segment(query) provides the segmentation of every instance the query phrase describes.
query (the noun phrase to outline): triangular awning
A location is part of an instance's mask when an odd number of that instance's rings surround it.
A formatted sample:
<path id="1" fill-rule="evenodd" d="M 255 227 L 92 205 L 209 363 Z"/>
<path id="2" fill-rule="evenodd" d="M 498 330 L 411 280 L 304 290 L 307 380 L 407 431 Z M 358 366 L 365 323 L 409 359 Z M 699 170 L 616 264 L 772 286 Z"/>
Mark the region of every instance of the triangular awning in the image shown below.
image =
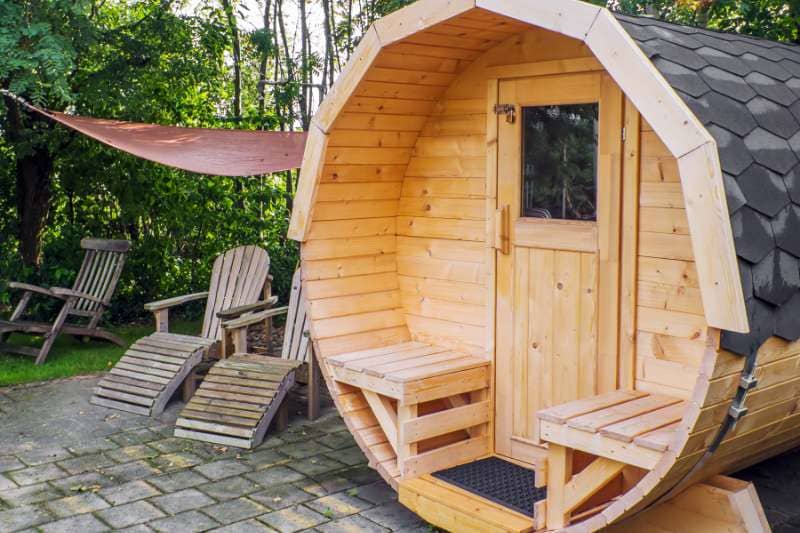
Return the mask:
<path id="1" fill-rule="evenodd" d="M 201 174 L 228 176 L 253 176 L 294 169 L 300 167 L 306 140 L 306 132 L 287 132 L 192 128 L 168 126 L 84 117 L 46 110 L 14 98 L 27 108 L 112 147 L 141 158 L 169 166 Z"/>

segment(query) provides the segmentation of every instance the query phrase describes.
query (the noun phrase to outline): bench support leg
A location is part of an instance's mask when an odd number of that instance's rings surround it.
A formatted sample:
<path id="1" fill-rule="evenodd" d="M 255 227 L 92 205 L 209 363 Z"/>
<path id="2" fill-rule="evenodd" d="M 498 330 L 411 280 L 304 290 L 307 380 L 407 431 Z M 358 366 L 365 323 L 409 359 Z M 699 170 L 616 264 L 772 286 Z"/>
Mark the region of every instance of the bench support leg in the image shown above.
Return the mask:
<path id="1" fill-rule="evenodd" d="M 569 521 L 569 513 L 566 509 L 566 485 L 572 477 L 573 453 L 572 449 L 550 442 L 548 452 L 546 526 L 550 529 L 557 529 L 565 527 Z"/>
<path id="2" fill-rule="evenodd" d="M 411 457 L 417 455 L 419 445 L 415 442 L 409 442 L 405 429 L 405 423 L 418 417 L 418 404 L 403 404 L 399 402 L 397 408 L 397 426 L 398 430 L 397 441 L 397 458 L 398 468 L 401 474 L 401 478 L 406 476 L 405 467 L 406 461 Z"/>

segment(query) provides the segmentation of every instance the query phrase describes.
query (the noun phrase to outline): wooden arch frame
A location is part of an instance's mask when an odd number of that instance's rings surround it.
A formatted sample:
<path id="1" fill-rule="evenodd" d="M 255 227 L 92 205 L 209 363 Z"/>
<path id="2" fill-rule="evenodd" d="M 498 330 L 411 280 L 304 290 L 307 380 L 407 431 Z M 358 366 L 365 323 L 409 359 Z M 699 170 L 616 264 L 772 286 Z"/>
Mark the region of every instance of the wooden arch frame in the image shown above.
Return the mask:
<path id="1" fill-rule="evenodd" d="M 678 162 L 706 319 L 710 326 L 734 332 L 748 332 L 749 328 L 717 146 L 715 140 L 608 10 L 576 0 L 535 0 L 528 2 L 513 0 L 421 0 L 378 21 L 366 33 L 351 59 L 312 120 L 288 236 L 303 243 L 307 237 L 324 160 L 330 129 L 382 48 L 429 27 L 474 9 L 482 9 L 583 41 L 656 131 Z"/>

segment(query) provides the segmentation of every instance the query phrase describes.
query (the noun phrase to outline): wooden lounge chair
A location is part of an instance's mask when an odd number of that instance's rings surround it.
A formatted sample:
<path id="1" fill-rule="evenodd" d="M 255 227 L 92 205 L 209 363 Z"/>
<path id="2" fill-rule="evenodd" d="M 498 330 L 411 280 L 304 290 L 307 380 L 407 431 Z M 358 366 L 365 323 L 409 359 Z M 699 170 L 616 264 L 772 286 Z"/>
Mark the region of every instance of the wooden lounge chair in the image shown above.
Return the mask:
<path id="1" fill-rule="evenodd" d="M 203 358 L 219 356 L 222 334 L 220 314 L 231 317 L 269 307 L 276 302 L 276 298 L 269 297 L 268 271 L 269 257 L 266 251 L 256 246 L 243 246 L 231 250 L 216 258 L 212 270 L 209 291 L 176 297 L 146 304 L 144 308 L 155 314 L 156 332 L 135 342 L 97 387 L 90 403 L 154 417 L 161 413 L 177 388 Z M 200 336 L 181 335 L 168 332 L 168 314 L 171 307 L 202 299 L 208 299 Z M 263 291 L 267 296 L 263 301 L 259 301 Z"/>
<path id="2" fill-rule="evenodd" d="M 224 323 L 226 343 L 232 341 L 232 356 L 215 363 L 194 395 L 180 414 L 176 423 L 175 436 L 244 448 L 254 448 L 261 443 L 270 424 L 277 415 L 280 428 L 286 427 L 288 415 L 285 399 L 303 365 L 308 362 L 308 392 L 309 418 L 316 418 L 319 407 L 319 370 L 313 359 L 306 318 L 305 300 L 302 294 L 299 269 L 293 277 L 289 306 L 249 314 Z M 247 354 L 246 330 L 248 326 L 285 313 L 287 314 L 281 358 Z"/>
<path id="3" fill-rule="evenodd" d="M 81 241 L 81 247 L 86 251 L 82 265 L 71 289 L 57 287 L 45 288 L 23 283 L 13 282 L 8 283 L 9 288 L 25 291 L 8 321 L 0 321 L 0 351 L 16 353 L 35 357 L 35 365 L 43 364 L 57 336 L 63 334 L 102 339 L 123 346 L 125 341 L 112 333 L 99 327 L 99 323 L 114 293 L 126 259 L 126 255 L 131 246 L 129 241 L 121 240 L 107 240 L 87 238 Z M 63 301 L 61 308 L 53 323 L 34 322 L 21 319 L 34 293 Z M 4 343 L 11 333 L 19 333 L 43 335 L 44 339 L 40 348 L 13 345 Z M 67 319 L 72 316 L 88 319 L 88 324 L 67 323 Z"/>

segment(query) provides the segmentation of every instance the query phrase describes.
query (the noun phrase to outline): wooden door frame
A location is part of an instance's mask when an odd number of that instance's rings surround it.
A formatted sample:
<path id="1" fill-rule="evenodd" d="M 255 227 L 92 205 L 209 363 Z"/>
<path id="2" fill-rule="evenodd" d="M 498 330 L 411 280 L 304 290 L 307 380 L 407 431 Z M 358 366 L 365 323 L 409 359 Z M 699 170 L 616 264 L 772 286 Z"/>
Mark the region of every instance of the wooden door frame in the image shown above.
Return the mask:
<path id="1" fill-rule="evenodd" d="M 597 365 L 597 383 L 598 393 L 616 389 L 620 383 L 625 384 L 624 377 L 629 366 L 619 358 L 620 338 L 620 285 L 621 281 L 623 160 L 625 96 L 609 74 L 601 71 L 599 103 L 601 120 L 598 150 L 598 173 L 608 173 L 607 181 L 611 186 L 598 191 L 598 219 L 596 224 L 599 253 L 598 286 L 613 287 L 611 299 L 598 300 L 598 361 L 602 360 L 601 353 L 616 360 L 616 365 Z M 513 306 L 513 302 L 500 302 L 497 297 L 500 278 L 498 259 L 500 243 L 496 242 L 499 201 L 499 128 L 495 105 L 499 103 L 500 84 L 523 76 L 487 79 L 487 200 L 487 245 L 488 285 L 494 289 L 490 291 L 487 322 L 487 348 L 494 361 L 490 393 L 496 404 L 490 432 L 492 448 L 497 454 L 512 457 L 512 450 L 504 443 L 498 443 L 496 438 L 498 427 L 505 424 L 505 420 L 497 415 L 498 410 L 509 408 L 506 401 L 498 401 L 496 385 L 498 372 L 508 371 L 497 364 L 496 341 L 498 333 L 503 333 L 497 323 L 498 306 L 502 304 Z M 526 458 L 539 470 L 546 467 L 546 450 Z M 604 300 L 613 309 L 612 313 L 601 313 Z M 592 70 L 557 73 L 565 75 L 597 72 Z M 616 250 L 616 257 L 609 257 L 607 251 Z M 529 74 L 523 77 L 537 78 Z"/>

